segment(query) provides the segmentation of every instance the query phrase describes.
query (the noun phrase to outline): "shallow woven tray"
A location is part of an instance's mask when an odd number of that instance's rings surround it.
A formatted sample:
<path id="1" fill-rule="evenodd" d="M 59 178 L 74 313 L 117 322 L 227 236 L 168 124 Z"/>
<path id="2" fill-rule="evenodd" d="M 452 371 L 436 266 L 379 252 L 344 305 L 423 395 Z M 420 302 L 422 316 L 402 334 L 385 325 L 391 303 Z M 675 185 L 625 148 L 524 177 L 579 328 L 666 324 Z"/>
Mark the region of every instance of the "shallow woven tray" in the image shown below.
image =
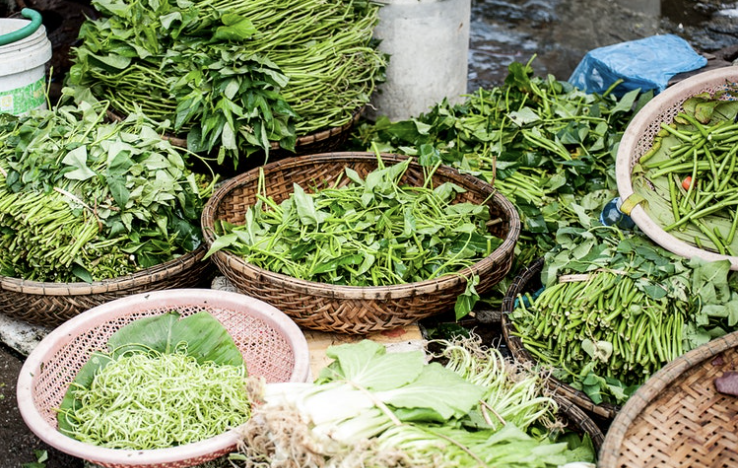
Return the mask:
<path id="1" fill-rule="evenodd" d="M 681 467 L 733 468 L 738 467 L 738 397 L 717 392 L 713 380 L 725 372 L 738 370 L 738 332 L 734 332 L 690 351 L 671 362 L 657 372 L 629 399 L 611 425 L 600 453 L 599 466 L 604 467 L 636 467 L 643 468 L 666 467 L 674 468 Z"/>
<path id="2" fill-rule="evenodd" d="M 514 310 L 515 301 L 519 294 L 536 292 L 542 285 L 540 277 L 544 264 L 544 258 L 539 258 L 524 269 L 516 277 L 503 298 L 501 323 L 504 339 L 513 356 L 520 362 L 531 364 L 536 364 L 537 360 L 527 351 L 520 339 L 516 334 L 516 329 L 508 314 Z M 575 389 L 569 385 L 550 376 L 550 374 L 545 374 L 545 384 L 556 395 L 560 395 L 585 410 L 607 419 L 614 418 L 620 407 L 604 403 L 596 404 L 584 393 Z"/>
<path id="3" fill-rule="evenodd" d="M 588 434 L 592 440 L 595 452 L 600 453 L 605 437 L 600 428 L 589 415 L 588 415 L 579 407 L 560 395 L 554 395 L 554 399 L 558 405 L 558 412 L 560 416 L 565 419 L 565 425 L 570 429 Z"/>
<path id="4" fill-rule="evenodd" d="M 726 83 L 735 84 L 738 80 L 738 66 L 730 66 L 716 69 L 694 75 L 668 88 L 650 101 L 640 110 L 629 124 L 620 142 L 616 159 L 616 176 L 619 195 L 623 201 L 634 193 L 632 185 L 632 170 L 635 164 L 651 147 L 656 134 L 661 130 L 661 123 L 671 123 L 676 115 L 682 110 L 682 104 L 691 97 L 703 92 L 713 93 L 726 87 Z M 630 213 L 631 218 L 646 235 L 664 248 L 676 254 L 687 258 L 698 257 L 708 261 L 724 260 L 728 259 L 731 263 L 731 269 L 738 270 L 738 257 L 723 255 L 710 251 L 701 249 L 677 238 L 663 230 L 660 225 L 653 221 L 640 205 L 636 205 Z"/>
<path id="5" fill-rule="evenodd" d="M 112 467 L 192 467 L 219 457 L 235 450 L 239 439 L 237 431 L 231 430 L 205 440 L 172 448 L 137 451 L 109 449 L 78 441 L 59 432 L 56 411 L 75 376 L 94 351 L 105 349 L 108 339 L 122 327 L 138 319 L 164 314 L 175 310 L 185 317 L 205 310 L 222 323 L 243 355 L 249 376 L 262 377 L 268 382 L 306 382 L 310 380 L 310 355 L 306 339 L 295 323 L 280 311 L 256 299 L 236 293 L 201 289 L 174 289 L 130 296 L 100 305 L 81 314 L 57 328 L 44 338 L 25 361 L 19 375 L 17 391 L 19 409 L 26 425 L 42 440 L 61 451 L 101 466 Z"/>
<path id="6" fill-rule="evenodd" d="M 365 334 L 404 326 L 452 308 L 458 296 L 464 292 L 467 283 L 462 276 L 450 275 L 427 281 L 382 287 L 339 286 L 302 280 L 262 269 L 225 251 L 218 251 L 211 257 L 221 272 L 240 291 L 270 303 L 289 315 L 302 327 L 319 330 L 344 333 Z M 469 277 L 473 272 L 481 276 L 476 291 L 481 295 L 503 279 L 511 268 L 516 243 L 520 232 L 520 219 L 513 205 L 490 185 L 469 175 L 463 175 L 448 167 L 442 166 L 434 173 L 433 184 L 451 181 L 467 190 L 457 196 L 457 202 L 485 203 L 489 206 L 492 219 L 500 218 L 502 222 L 491 226 L 491 233 L 503 239 L 503 243 L 490 255 L 469 268 L 459 271 Z M 294 157 L 271 163 L 263 167 L 266 195 L 273 198 L 278 204 L 293 192 L 293 183 L 297 183 L 307 190 L 315 185 L 332 185 L 348 165 L 362 176 L 377 168 L 376 156 L 371 153 L 341 152 Z M 201 222 L 206 243 L 211 247 L 215 239 L 214 230 L 216 219 L 242 225 L 247 208 L 255 202 L 259 173 L 256 169 L 229 180 L 212 196 L 204 208 Z M 423 167 L 412 162 L 401 182 L 417 186 L 423 185 Z M 395 155 L 382 155 L 385 164 L 390 165 L 408 158 Z M 344 177 L 341 184 L 350 182 Z"/>
<path id="7" fill-rule="evenodd" d="M 203 260 L 206 250 L 205 245 L 201 245 L 198 249 L 168 262 L 132 274 L 103 281 L 70 283 L 38 282 L 9 277 L 0 276 L 0 311 L 10 317 L 33 324 L 53 328 L 72 318 L 83 311 L 112 300 L 132 294 L 166 289 L 207 286 L 215 273 L 215 268 L 209 260 Z"/>

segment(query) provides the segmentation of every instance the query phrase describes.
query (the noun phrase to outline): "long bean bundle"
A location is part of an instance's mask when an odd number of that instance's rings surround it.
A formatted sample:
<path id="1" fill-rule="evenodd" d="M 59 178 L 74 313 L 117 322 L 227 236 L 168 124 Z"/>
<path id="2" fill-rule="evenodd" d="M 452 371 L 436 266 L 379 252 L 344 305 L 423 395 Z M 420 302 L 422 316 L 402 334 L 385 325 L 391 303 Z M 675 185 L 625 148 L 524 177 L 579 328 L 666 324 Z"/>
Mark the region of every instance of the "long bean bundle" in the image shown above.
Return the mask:
<path id="1" fill-rule="evenodd" d="M 735 192 L 738 185 L 737 158 L 738 124 L 738 104 L 724 99 L 734 96 L 737 91 L 735 87 L 722 90 L 713 96 L 705 94 L 692 97 L 685 101 L 672 122 L 662 124 L 650 150 L 639 159 L 632 172 L 634 189 L 638 195 L 647 201 L 643 206 L 648 215 L 667 232 L 678 239 L 697 247 L 725 255 L 737 256 L 738 252 L 738 197 Z"/>
<path id="2" fill-rule="evenodd" d="M 685 352 L 738 327 L 738 313 L 732 305 L 738 298 L 734 285 L 736 277 L 729 275 L 729 261 L 707 262 L 695 259 L 688 262 L 660 247 L 638 232 L 622 232 L 616 228 L 592 224 L 589 229 L 575 228 L 560 229 L 557 238 L 561 244 L 546 255 L 541 279 L 544 289 L 539 292 L 522 292 L 510 317 L 525 348 L 543 367 L 552 368 L 556 377 L 584 392 L 596 403 L 623 404 L 634 390 L 659 369 Z"/>
<path id="3" fill-rule="evenodd" d="M 71 282 L 101 280 L 132 273 L 175 258 L 193 250 L 201 244 L 199 214 L 205 199 L 212 191 L 212 185 L 188 170 L 179 152 L 150 128 L 133 119 L 118 124 L 103 124 L 106 103 L 89 104 L 83 102 L 80 106 L 66 105 L 19 119 L 5 115 L 0 122 L 0 249 L 2 253 L 0 268 L 3 275 L 38 281 Z"/>
<path id="4" fill-rule="evenodd" d="M 293 149 L 296 136 L 348 123 L 355 112 L 367 103 L 376 83 L 382 80 L 386 58 L 378 52 L 372 38 L 373 27 L 378 20 L 378 5 L 363 1 L 283 0 L 279 2 L 239 2 L 231 0 L 201 0 L 183 5 L 177 2 L 149 2 L 118 0 L 110 2 L 93 1 L 93 5 L 106 16 L 99 20 L 86 22 L 81 31 L 82 45 L 75 49 L 75 64 L 69 74 L 73 83 L 92 87 L 97 96 L 109 99 L 119 114 L 133 113 L 138 107 L 171 134 L 188 134 L 188 147 L 195 151 L 220 147 L 221 162 L 227 152 L 235 161 L 239 151 L 249 154 L 260 149 L 268 151 L 270 142 L 279 142 L 286 149 Z"/>

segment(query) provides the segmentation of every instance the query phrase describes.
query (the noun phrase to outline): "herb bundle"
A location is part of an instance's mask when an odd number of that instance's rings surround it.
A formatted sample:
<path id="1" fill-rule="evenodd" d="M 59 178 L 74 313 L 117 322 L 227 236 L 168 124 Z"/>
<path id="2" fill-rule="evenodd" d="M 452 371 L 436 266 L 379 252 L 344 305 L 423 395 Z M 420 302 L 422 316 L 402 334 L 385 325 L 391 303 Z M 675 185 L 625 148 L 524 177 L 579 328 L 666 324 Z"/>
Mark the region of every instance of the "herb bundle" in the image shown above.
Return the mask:
<path id="1" fill-rule="evenodd" d="M 20 118 L 4 115 L 0 119 L 0 249 L 3 253 L 0 269 L 1 275 L 37 281 L 63 282 L 96 281 L 123 276 L 170 260 L 197 249 L 202 240 L 199 218 L 205 200 L 212 192 L 213 182 L 188 170 L 180 152 L 135 116 L 121 123 L 104 123 L 106 104 L 83 102 L 78 105 L 66 105 Z"/>
<path id="2" fill-rule="evenodd" d="M 196 152 L 218 150 L 218 162 L 222 163 L 227 156 L 237 165 L 239 155 L 269 150 L 271 142 L 278 142 L 284 149 L 293 150 L 297 136 L 349 122 L 355 112 L 367 103 L 377 81 L 382 81 L 386 58 L 377 51 L 371 37 L 379 6 L 370 2 L 346 0 L 333 2 L 296 0 L 241 2 L 229 0 L 165 1 L 93 0 L 92 5 L 104 15 L 101 19 L 85 21 L 80 32 L 81 45 L 74 49 L 74 64 L 69 73 L 70 84 L 91 87 L 96 97 L 109 100 L 117 113 L 126 115 L 141 110 L 165 132 L 187 136 L 188 149 Z"/>
<path id="3" fill-rule="evenodd" d="M 244 438 L 239 450 L 248 466 L 323 467 L 457 467 L 550 467 L 576 462 L 591 462 L 595 459 L 591 441 L 586 436 L 568 440 L 555 423 L 556 402 L 543 394 L 540 379 L 523 373 L 496 349 L 486 349 L 472 338 L 466 342 L 440 342 L 448 366 L 435 362 L 426 364 L 422 351 L 387 353 L 384 346 L 369 340 L 328 348 L 327 355 L 336 361 L 325 367 L 314 384 L 264 384 L 251 399 L 262 401 L 252 417 L 239 431 Z"/>
<path id="4" fill-rule="evenodd" d="M 308 193 L 296 183 L 290 197 L 278 204 L 272 199 L 263 195 L 263 179 L 260 183 L 258 202 L 247 209 L 244 224 L 236 225 L 222 220 L 215 225 L 216 237 L 206 257 L 219 250 L 226 250 L 261 268 L 301 279 L 337 285 L 362 286 L 384 286 L 424 281 L 455 273 L 490 255 L 503 241 L 490 233 L 488 224 L 494 224 L 487 205 L 468 202 L 454 203 L 454 197 L 464 189 L 448 181 L 433 188 L 429 186 L 433 170 L 425 176 L 426 186 L 412 186 L 399 183 L 410 163 L 410 158 L 386 168 L 378 157 L 378 168 L 363 178 L 348 166 L 344 171 L 351 184 L 339 187 L 324 188 Z M 467 292 L 457 302 L 457 316 L 464 316 L 471 310 L 472 298 L 477 298 L 474 288 L 479 278 L 468 279 Z"/>

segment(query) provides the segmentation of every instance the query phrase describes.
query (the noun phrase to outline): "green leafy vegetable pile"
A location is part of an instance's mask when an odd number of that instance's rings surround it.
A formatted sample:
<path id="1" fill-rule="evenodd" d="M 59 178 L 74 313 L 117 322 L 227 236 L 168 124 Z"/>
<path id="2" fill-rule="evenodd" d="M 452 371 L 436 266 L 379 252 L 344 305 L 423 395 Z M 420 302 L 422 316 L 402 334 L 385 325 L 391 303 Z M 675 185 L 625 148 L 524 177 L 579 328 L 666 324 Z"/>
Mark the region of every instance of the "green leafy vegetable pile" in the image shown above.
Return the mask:
<path id="1" fill-rule="evenodd" d="M 552 367 L 556 377 L 585 392 L 596 403 L 623 404 L 636 388 L 667 363 L 687 351 L 738 327 L 738 274 L 730 270 L 730 261 L 707 262 L 697 259 L 687 260 L 663 249 L 638 232 L 603 226 L 593 220 L 589 228 L 577 227 L 561 228 L 557 234 L 558 246 L 546 254 L 541 280 L 545 289 L 533 299 L 529 291 L 519 298 L 518 307 L 509 315 L 525 347 L 544 367 Z"/>
<path id="2" fill-rule="evenodd" d="M 632 171 L 634 192 L 646 201 L 642 205 L 647 214 L 666 231 L 678 239 L 697 247 L 718 253 L 736 256 L 738 252 L 738 240 L 735 236 L 738 225 L 738 174 L 736 165 L 738 148 L 738 125 L 735 120 L 738 115 L 738 101 L 727 100 L 736 96 L 735 88 L 726 88 L 712 95 L 705 93 L 691 97 L 684 102 L 681 110 L 671 123 L 662 123 L 661 131 L 656 135 L 652 148 L 638 160 Z"/>
<path id="3" fill-rule="evenodd" d="M 358 343 L 330 347 L 326 354 L 336 360 L 323 370 L 314 384 L 265 384 L 259 395 L 263 401 L 246 424 L 238 430 L 244 437 L 239 449 L 248 465 L 286 466 L 295 468 L 316 467 L 536 467 L 558 466 L 574 462 L 594 462 L 595 455 L 589 437 L 565 436 L 560 427 L 545 427 L 544 422 L 553 423 L 557 402 L 541 394 L 541 384 L 535 377 L 524 375 L 496 350 L 483 348 L 474 339 L 467 343 L 444 343 L 447 366 L 434 361 L 426 365 L 422 351 L 387 353 L 383 345 L 365 340 Z"/>
<path id="4" fill-rule="evenodd" d="M 240 425 L 250 417 L 250 403 L 245 387 L 247 374 L 241 353 L 224 327 L 206 311 L 181 319 L 177 312 L 139 319 L 122 328 L 109 338 L 107 351 L 96 351 L 80 371 L 68 390 L 58 412 L 59 428 L 61 432 L 80 441 L 107 448 L 136 450 L 159 449 L 197 442 L 217 435 Z"/>
<path id="5" fill-rule="evenodd" d="M 296 183 L 292 194 L 278 205 L 270 198 L 262 195 L 263 181 L 259 190 L 259 200 L 247 210 L 243 226 L 220 220 L 215 227 L 217 236 L 206 257 L 219 250 L 226 250 L 261 268 L 301 279 L 337 285 L 366 286 L 382 286 L 424 281 L 459 271 L 490 255 L 503 241 L 489 232 L 489 225 L 495 223 L 486 205 L 467 202 L 453 204 L 455 196 L 464 189 L 448 181 L 434 188 L 429 187 L 433 169 L 425 176 L 426 186 L 399 185 L 412 159 L 408 159 L 388 167 L 378 158 L 378 168 L 362 179 L 356 171 L 346 167 L 345 173 L 352 183 L 344 186 L 320 189 L 308 194 Z M 471 304 L 462 297 L 457 304 L 457 315 L 462 316 L 470 312 Z M 475 296 L 473 288 L 479 280 L 469 279 L 468 297 Z"/>
<path id="6" fill-rule="evenodd" d="M 134 116 L 122 123 L 104 123 L 106 104 L 81 101 L 79 106 L 66 105 L 20 118 L 0 114 L 0 250 L 3 254 L 0 261 L 0 273 L 5 276 L 37 281 L 70 282 L 105 280 L 132 273 L 173 259 L 194 250 L 201 244 L 200 212 L 214 185 L 187 169 L 181 153 Z"/>
<path id="7" fill-rule="evenodd" d="M 92 88 L 95 97 L 109 100 L 117 114 L 126 115 L 142 111 L 164 131 L 177 135 L 187 135 L 188 149 L 196 152 L 217 149 L 219 164 L 228 156 L 237 164 L 239 155 L 269 150 L 271 142 L 279 142 L 283 148 L 294 150 L 296 136 L 349 122 L 356 111 L 367 103 L 376 83 L 383 79 L 385 59 L 372 42 L 373 27 L 378 20 L 378 5 L 371 2 L 347 0 L 329 2 L 313 0 L 252 1 L 214 0 L 181 1 L 95 0 L 91 4 L 103 15 L 99 19 L 85 21 L 80 32 L 81 45 L 73 49 L 74 63 L 68 76 L 71 84 Z"/>
<path id="8" fill-rule="evenodd" d="M 628 123 L 640 107 L 651 98 L 651 93 L 641 94 L 636 90 L 618 98 L 611 94 L 588 94 L 550 75 L 544 78 L 533 76 L 531 65 L 514 62 L 509 67 L 510 72 L 502 86 L 478 90 L 459 104 L 451 105 L 445 100 L 419 116 L 395 123 L 381 117 L 373 124 L 364 124 L 354 132 L 353 146 L 365 149 L 371 141 L 382 151 L 397 151 L 417 157 L 422 165 L 432 165 L 440 161 L 477 176 L 493 184 L 519 211 L 523 227 L 516 248 L 516 258 L 508 280 L 497 285 L 495 289 L 504 292 L 513 276 L 556 245 L 554 235 L 559 228 L 577 223 L 578 215 L 569 207 L 575 201 L 590 209 L 601 206 L 617 194 L 614 173 L 615 157 L 618 145 Z"/>

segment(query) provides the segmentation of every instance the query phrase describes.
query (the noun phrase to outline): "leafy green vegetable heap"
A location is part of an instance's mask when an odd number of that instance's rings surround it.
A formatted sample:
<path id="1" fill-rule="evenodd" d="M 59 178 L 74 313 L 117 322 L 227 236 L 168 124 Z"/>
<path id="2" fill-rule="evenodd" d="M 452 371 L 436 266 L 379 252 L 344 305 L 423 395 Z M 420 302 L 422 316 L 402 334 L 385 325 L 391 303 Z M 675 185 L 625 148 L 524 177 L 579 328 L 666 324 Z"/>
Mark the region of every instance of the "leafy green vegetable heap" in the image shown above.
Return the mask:
<path id="1" fill-rule="evenodd" d="M 60 432 L 81 441 L 106 448 L 137 450 L 158 449 L 198 442 L 237 427 L 250 418 L 250 402 L 245 388 L 247 373 L 242 355 L 229 333 L 207 310 L 181 319 L 179 312 L 173 311 L 162 315 L 140 318 L 123 327 L 110 337 L 105 351 L 96 351 L 81 369 L 68 389 L 57 413 Z"/>
<path id="2" fill-rule="evenodd" d="M 132 118 L 122 123 L 104 124 L 105 105 L 82 102 L 79 106 L 66 105 L 20 118 L 0 114 L 0 252 L 0 273 L 5 276 L 37 281 L 63 282 L 98 281 L 132 273 L 173 259 L 196 249 L 201 243 L 200 214 L 205 201 L 212 191 L 212 183 L 205 185 L 203 179 L 187 169 L 180 153 L 151 128 Z"/>
<path id="3" fill-rule="evenodd" d="M 296 136 L 349 122 L 353 113 L 367 103 L 377 81 L 382 79 L 385 61 L 372 42 L 373 27 L 378 20 L 378 6 L 370 2 L 346 0 L 339 1 L 297 0 L 266 1 L 202 0 L 191 1 L 95 0 L 91 3 L 102 15 L 101 19 L 85 21 L 80 31 L 81 45 L 74 49 L 74 64 L 69 73 L 70 84 L 91 87 L 96 98 L 110 100 L 116 113 L 126 115 L 141 110 L 167 132 L 178 135 L 187 134 L 188 148 L 194 152 L 218 150 L 219 164 L 228 156 L 237 164 L 239 153 L 249 154 L 261 150 L 268 151 L 272 141 L 287 149 L 294 149 Z"/>
<path id="4" fill-rule="evenodd" d="M 432 165 L 439 160 L 489 181 L 518 208 L 523 225 L 520 238 L 516 246 L 516 257 L 511 276 L 555 246 L 554 236 L 558 228 L 576 224 L 578 216 L 569 208 L 571 203 L 586 198 L 588 208 L 600 207 L 616 195 L 614 168 L 617 147 L 629 121 L 651 95 L 633 91 L 619 98 L 609 94 L 588 94 L 552 77 L 534 77 L 531 66 L 515 62 L 509 66 L 510 72 L 502 86 L 478 90 L 459 104 L 453 106 L 444 100 L 428 112 L 411 119 L 392 123 L 380 117 L 374 125 L 367 124 L 354 131 L 354 146 L 365 148 L 373 141 L 381 151 L 397 151 L 417 157 L 422 165 Z M 502 282 L 495 287 L 504 291 L 510 282 Z"/>
<path id="5" fill-rule="evenodd" d="M 643 208 L 650 217 L 667 232 L 679 239 L 694 246 L 725 255 L 738 256 L 738 239 L 735 235 L 738 228 L 738 178 L 737 157 L 738 125 L 735 120 L 738 115 L 738 102 L 732 100 L 738 91 L 733 85 L 712 95 L 705 93 L 691 97 L 682 104 L 682 108 L 671 123 L 662 123 L 661 131 L 655 136 L 653 146 L 633 167 L 632 180 L 634 190 L 640 198 L 644 199 Z"/>
<path id="6" fill-rule="evenodd" d="M 663 249 L 637 231 L 622 231 L 615 227 L 605 227 L 593 221 L 589 228 L 569 227 L 560 229 L 557 234 L 558 246 L 546 255 L 541 279 L 545 289 L 534 299 L 528 291 L 519 300 L 519 306 L 509 315 L 525 347 L 544 367 L 554 367 L 554 376 L 584 391 L 596 403 L 623 404 L 638 386 L 667 363 L 687 351 L 738 327 L 738 273 L 730 271 L 730 261 L 708 262 L 697 259 L 687 260 Z"/>
<path id="7" fill-rule="evenodd" d="M 557 402 L 542 394 L 540 380 L 534 376 L 523 374 L 496 349 L 484 349 L 473 339 L 466 343 L 441 343 L 446 367 L 437 362 L 426 363 L 422 351 L 387 353 L 383 346 L 370 340 L 328 348 L 327 356 L 336 360 L 323 370 L 315 383 L 296 383 L 264 384 L 262 392 L 251 399 L 264 399 L 251 418 L 239 431 L 244 437 L 239 448 L 247 466 L 300 467 L 417 467 L 421 468 L 538 467 L 553 467 L 575 462 L 594 462 L 595 456 L 589 436 L 569 435 L 553 425 Z"/>
<path id="8" fill-rule="evenodd" d="M 410 164 L 411 158 L 386 168 L 379 158 L 379 167 L 363 178 L 348 166 L 344 171 L 351 184 L 339 187 L 322 188 L 310 194 L 295 183 L 293 193 L 278 206 L 272 198 L 260 195 L 257 203 L 247 209 L 243 226 L 219 220 L 216 226 L 216 239 L 207 255 L 225 249 L 264 269 L 302 279 L 338 285 L 365 286 L 382 286 L 424 281 L 460 271 L 492 253 L 503 241 L 491 234 L 487 223 L 493 223 L 487 205 L 467 202 L 453 204 L 456 194 L 465 190 L 449 181 L 434 188 L 398 184 Z M 473 289 L 479 279 L 469 279 L 468 298 L 457 301 L 457 315 L 462 316 L 470 311 L 469 297 L 477 297 Z M 432 170 L 424 180 L 430 184 Z"/>

